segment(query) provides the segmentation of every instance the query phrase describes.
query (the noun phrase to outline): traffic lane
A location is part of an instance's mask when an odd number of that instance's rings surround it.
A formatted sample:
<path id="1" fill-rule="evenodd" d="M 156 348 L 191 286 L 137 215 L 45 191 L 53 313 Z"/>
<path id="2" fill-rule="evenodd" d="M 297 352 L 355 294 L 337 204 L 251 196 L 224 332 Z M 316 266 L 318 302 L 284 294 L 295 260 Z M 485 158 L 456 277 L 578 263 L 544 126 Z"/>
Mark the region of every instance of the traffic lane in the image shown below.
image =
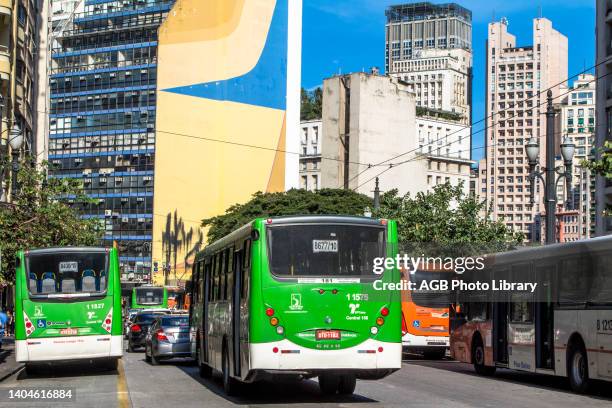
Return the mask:
<path id="1" fill-rule="evenodd" d="M 224 407 L 240 405 L 274 406 L 294 404 L 301 406 L 339 406 L 346 406 L 356 402 L 361 407 L 377 402 L 359 394 L 361 385 L 359 381 L 355 395 L 349 396 L 325 397 L 320 394 L 317 381 L 263 381 L 251 384 L 241 384 L 239 397 L 228 397 L 224 394 L 220 375 L 216 374 L 212 379 L 199 378 L 198 369 L 191 360 L 175 360 L 165 361 L 157 366 L 152 366 L 144 360 L 144 353 L 128 353 L 124 355 L 126 375 L 131 401 L 135 408 L 156 406 L 162 401 L 183 407 Z"/>
<path id="2" fill-rule="evenodd" d="M 596 407 L 600 406 L 610 407 L 612 400 L 612 390 L 609 383 L 598 381 L 593 382 L 592 386 L 588 393 L 584 395 L 577 394 L 571 391 L 566 378 L 522 372 L 514 370 L 498 369 L 495 375 L 491 377 L 480 376 L 475 373 L 472 365 L 458 362 L 450 359 L 438 360 L 428 360 L 411 356 L 404 360 L 404 368 L 400 373 L 400 377 L 410 376 L 417 387 L 426 391 L 436 390 L 436 387 L 427 388 L 427 383 L 422 380 L 430 377 L 450 380 L 438 383 L 444 387 L 450 387 L 450 394 L 454 394 L 457 401 L 474 404 L 472 406 L 503 406 L 566 407 L 583 406 Z M 412 375 L 421 372 L 422 376 Z M 455 386 L 458 381 L 462 386 Z"/>
<path id="3" fill-rule="evenodd" d="M 0 403 L 0 407 L 51 407 L 55 406 L 70 407 L 120 407 L 118 393 L 121 389 L 122 380 L 117 370 L 109 370 L 99 364 L 91 364 L 87 362 L 74 362 L 67 364 L 55 364 L 49 368 L 45 368 L 32 375 L 28 375 L 23 368 L 0 383 L 0 387 L 3 391 L 3 399 Z M 37 402 L 31 401 L 15 403 L 6 399 L 6 392 L 11 389 L 58 389 L 72 389 L 76 398 L 70 402 L 41 401 Z"/>

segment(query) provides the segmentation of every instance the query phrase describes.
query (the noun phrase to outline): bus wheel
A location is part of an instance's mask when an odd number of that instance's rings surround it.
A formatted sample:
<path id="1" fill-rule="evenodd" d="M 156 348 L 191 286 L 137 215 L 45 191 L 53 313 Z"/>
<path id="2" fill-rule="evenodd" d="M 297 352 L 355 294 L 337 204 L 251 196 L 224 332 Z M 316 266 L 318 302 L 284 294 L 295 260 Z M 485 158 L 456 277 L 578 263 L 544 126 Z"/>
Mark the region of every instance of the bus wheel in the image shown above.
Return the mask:
<path id="1" fill-rule="evenodd" d="M 574 392 L 583 393 L 587 391 L 589 384 L 588 361 L 586 353 L 584 349 L 581 345 L 571 347 L 569 354 L 569 366 L 568 375 L 571 388 Z"/>
<path id="2" fill-rule="evenodd" d="M 338 390 L 339 394 L 349 395 L 354 393 L 356 386 L 356 379 L 355 375 L 350 374 L 341 376 L 339 383 Z"/>
<path id="3" fill-rule="evenodd" d="M 322 394 L 329 395 L 335 395 L 339 389 L 340 385 L 340 376 L 331 374 L 322 374 L 318 376 L 319 387 Z"/>
<path id="4" fill-rule="evenodd" d="M 226 395 L 231 396 L 236 394 L 237 389 L 237 385 L 235 380 L 231 377 L 230 373 L 229 354 L 226 347 L 224 347 L 222 358 L 222 365 L 223 385 Z"/>
<path id="5" fill-rule="evenodd" d="M 496 369 L 495 367 L 487 366 L 485 364 L 485 352 L 484 347 L 482 341 L 479 337 L 475 337 L 474 344 L 472 354 L 472 358 L 475 370 L 479 375 L 490 376 L 495 373 Z"/>

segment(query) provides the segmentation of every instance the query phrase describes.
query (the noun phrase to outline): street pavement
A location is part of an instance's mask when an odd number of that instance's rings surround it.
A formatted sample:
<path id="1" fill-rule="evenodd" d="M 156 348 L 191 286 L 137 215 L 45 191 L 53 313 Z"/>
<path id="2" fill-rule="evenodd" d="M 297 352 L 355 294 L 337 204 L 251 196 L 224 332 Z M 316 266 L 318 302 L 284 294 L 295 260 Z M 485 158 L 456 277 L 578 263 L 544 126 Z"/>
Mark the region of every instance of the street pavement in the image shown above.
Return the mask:
<path id="1" fill-rule="evenodd" d="M 324 397 L 320 394 L 316 380 L 276 383 L 264 382 L 242 386 L 240 397 L 229 398 L 224 395 L 219 374 L 211 380 L 200 380 L 195 366 L 189 361 L 166 362 L 159 366 L 152 366 L 145 362 L 143 353 L 126 353 L 117 371 L 109 371 L 87 364 L 72 364 L 28 377 L 22 369 L 0 382 L 0 407 L 138 407 L 220 407 L 243 406 L 259 407 L 270 406 L 277 407 L 291 405 L 299 406 L 362 407 L 524 407 L 612 407 L 612 386 L 600 382 L 588 395 L 577 395 L 570 391 L 565 379 L 500 370 L 494 377 L 485 378 L 475 375 L 471 366 L 449 360 L 427 361 L 415 356 L 407 356 L 402 370 L 380 381 L 358 381 L 356 392 L 351 396 Z M 76 402 L 10 402 L 6 396 L 8 390 L 25 387 L 63 388 L 70 387 L 76 391 Z M 0 365 L 8 363 L 12 356 Z"/>

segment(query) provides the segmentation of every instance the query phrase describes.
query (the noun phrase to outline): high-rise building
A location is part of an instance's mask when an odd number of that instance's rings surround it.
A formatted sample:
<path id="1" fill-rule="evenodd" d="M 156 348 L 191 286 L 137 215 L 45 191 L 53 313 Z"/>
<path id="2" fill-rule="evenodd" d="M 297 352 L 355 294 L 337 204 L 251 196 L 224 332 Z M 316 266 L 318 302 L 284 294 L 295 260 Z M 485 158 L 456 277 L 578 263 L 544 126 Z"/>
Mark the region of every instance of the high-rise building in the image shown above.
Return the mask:
<path id="1" fill-rule="evenodd" d="M 7 130 L 17 125 L 23 133 L 25 142 L 22 148 L 26 153 L 35 157 L 38 153 L 34 133 L 34 124 L 36 120 L 36 92 L 35 88 L 36 74 L 36 59 L 39 34 L 38 29 L 42 13 L 34 2 L 3 2 L 0 6 L 0 91 L 2 110 L 0 121 L 1 128 L 0 139 L 0 158 L 10 157 L 12 153 L 8 144 L 9 134 Z M 8 201 L 9 195 L 8 170 L 0 174 L 0 201 Z"/>
<path id="2" fill-rule="evenodd" d="M 157 45 L 158 28 L 173 4 L 172 0 L 122 1 L 103 2 L 92 0 L 84 0 L 84 7 L 69 1 L 58 3 L 53 13 L 57 18 L 52 23 L 51 53 L 49 61 L 49 145 L 50 177 L 72 177 L 83 181 L 86 194 L 96 202 L 83 204 L 73 204 L 84 217 L 98 218 L 104 229 L 103 245 L 117 244 L 121 252 L 122 281 L 146 282 L 150 279 L 152 239 L 156 101 Z"/>
<path id="3" fill-rule="evenodd" d="M 387 73 L 408 83 L 415 94 L 417 106 L 430 109 L 457 113 L 465 125 L 471 123 L 472 83 L 472 15 L 470 11 L 454 3 L 442 4 L 434 4 L 427 2 L 391 6 L 387 9 L 385 66 Z"/>
<path id="4" fill-rule="evenodd" d="M 535 18 L 533 22 L 533 46 L 516 46 L 516 37 L 508 32 L 508 23 L 506 19 L 488 25 L 486 80 L 486 160 L 487 187 L 480 197 L 493 203 L 492 217 L 503 221 L 513 230 L 523 232 L 527 239 L 532 239 L 534 216 L 543 211 L 543 190 L 540 182 L 536 184 L 535 205 L 530 205 L 530 191 L 529 168 L 524 145 L 534 136 L 545 146 L 546 124 L 545 115 L 547 89 L 551 88 L 554 98 L 560 94 L 560 84 L 567 80 L 568 54 L 567 38 L 553 28 L 552 22 L 544 18 Z M 540 165 L 544 167 L 546 149 L 540 148 Z"/>
<path id="5" fill-rule="evenodd" d="M 596 125 L 595 110 L 596 87 L 595 76 L 588 74 L 581 74 L 574 83 L 571 89 L 562 88 L 562 94 L 566 94 L 557 106 L 561 113 L 557 116 L 558 124 L 555 131 L 563 136 L 567 135 L 575 146 L 575 152 L 573 157 L 571 190 L 565 193 L 565 183 L 558 183 L 558 204 L 565 205 L 568 201 L 570 209 L 578 211 L 579 215 L 577 222 L 577 236 L 581 239 L 588 238 L 594 235 L 595 207 L 595 178 L 589 169 L 582 166 L 582 162 L 589 159 L 594 142 Z M 558 157 L 558 167 L 563 165 L 562 159 Z"/>
<path id="6" fill-rule="evenodd" d="M 596 60 L 598 65 L 596 69 L 597 83 L 597 90 L 596 113 L 598 124 L 597 129 L 596 146 L 601 149 L 607 141 L 612 141 L 612 135 L 610 130 L 612 125 L 612 75 L 612 20 L 612 0 L 601 1 L 596 1 Z M 597 177 L 596 188 L 596 235 L 603 235 L 612 234 L 612 216 L 606 216 L 606 208 L 612 206 L 612 180 L 607 180 L 603 177 Z"/>

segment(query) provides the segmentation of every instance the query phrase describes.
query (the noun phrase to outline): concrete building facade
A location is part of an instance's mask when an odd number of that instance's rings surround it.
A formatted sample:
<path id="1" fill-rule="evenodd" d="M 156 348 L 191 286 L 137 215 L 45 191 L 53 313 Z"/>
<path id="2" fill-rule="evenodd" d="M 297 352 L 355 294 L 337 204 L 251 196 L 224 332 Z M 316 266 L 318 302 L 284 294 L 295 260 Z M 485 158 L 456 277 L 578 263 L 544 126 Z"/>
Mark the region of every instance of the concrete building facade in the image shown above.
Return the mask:
<path id="1" fill-rule="evenodd" d="M 596 1 L 596 59 L 597 63 L 596 76 L 601 79 L 597 81 L 596 115 L 598 119 L 596 147 L 602 148 L 606 141 L 612 141 L 611 127 L 612 123 L 612 71 L 612 0 Z M 612 180 L 607 180 L 603 177 L 597 177 L 596 186 L 596 236 L 612 234 L 612 216 L 606 214 L 606 208 L 612 205 Z"/>
<path id="2" fill-rule="evenodd" d="M 156 101 L 157 45 L 158 28 L 174 2 L 168 0 L 135 2 L 101 2 L 94 0 L 85 0 L 83 11 L 70 12 L 69 22 L 60 30 L 56 30 L 64 19 L 64 5 L 58 6 L 56 19 L 49 66 L 49 160 L 52 166 L 49 177 L 70 177 L 82 180 L 88 196 L 95 199 L 94 203 L 79 204 L 67 199 L 85 217 L 98 218 L 105 231 L 102 244 L 106 246 L 117 244 L 121 254 L 122 281 L 145 282 L 150 281 L 152 239 Z"/>
<path id="3" fill-rule="evenodd" d="M 0 6 L 0 94 L 2 98 L 2 114 L 0 119 L 2 130 L 0 137 L 0 158 L 9 161 L 12 153 L 8 142 L 10 129 L 15 125 L 19 126 L 24 136 L 24 143 L 22 150 L 27 154 L 35 157 L 38 153 L 34 131 L 37 111 L 36 106 L 36 76 L 37 68 L 36 63 L 40 20 L 43 16 L 40 9 L 42 2 L 28 1 L 21 2 L 1 1 Z M 9 168 L 4 166 L 4 172 L 0 173 L 0 201 L 10 200 Z"/>
<path id="4" fill-rule="evenodd" d="M 375 186 L 375 176 L 385 170 L 380 176 L 380 190 L 385 191 L 397 188 L 400 194 L 413 193 L 427 190 L 427 173 L 425 161 L 418 157 L 418 140 L 413 136 L 416 132 L 416 108 L 415 97 L 408 86 L 395 79 L 375 74 L 356 73 L 325 79 L 323 86 L 322 152 L 326 159 L 321 162 L 321 188 L 342 188 L 347 180 L 348 188 L 370 196 Z M 412 152 L 394 161 L 390 159 L 404 152 Z M 390 167 L 390 163 L 411 160 L 399 166 Z"/>
<path id="5" fill-rule="evenodd" d="M 547 89 L 552 87 L 553 98 L 560 94 L 560 85 L 567 79 L 568 53 L 567 38 L 553 28 L 552 22 L 544 18 L 535 18 L 533 22 L 533 46 L 517 46 L 515 36 L 509 33 L 507 20 L 491 23 L 488 27 L 486 79 L 486 111 L 487 121 L 485 142 L 487 163 L 486 167 L 487 187 L 480 197 L 493 203 L 492 218 L 502 220 L 513 230 L 523 232 L 530 241 L 535 235 L 534 216 L 543 211 L 543 190 L 541 184 L 536 184 L 535 205 L 530 204 L 529 168 L 524 146 L 532 136 L 538 138 L 542 147 L 540 151 L 540 166 L 544 167 L 546 124 L 545 117 Z"/>
<path id="6" fill-rule="evenodd" d="M 300 166 L 299 172 L 300 178 L 300 188 L 312 191 L 318 190 L 321 185 L 321 168 L 322 120 L 320 119 L 301 121 L 301 130 L 300 139 L 301 147 L 299 160 Z"/>
<path id="7" fill-rule="evenodd" d="M 411 90 L 415 93 L 417 106 L 425 108 L 455 113 L 465 125 L 471 122 L 472 86 L 472 16 L 470 11 L 454 3 L 436 5 L 429 3 L 414 3 L 389 7 L 386 12 L 387 19 L 386 28 L 386 73 L 410 84 Z"/>
<path id="8" fill-rule="evenodd" d="M 567 135 L 576 147 L 573 160 L 571 191 L 566 193 L 564 183 L 558 183 L 558 203 L 564 205 L 569 201 L 570 208 L 579 212 L 578 227 L 579 227 L 578 236 L 582 239 L 588 238 L 594 235 L 595 225 L 595 178 L 589 169 L 582 166 L 582 162 L 589 159 L 595 140 L 596 122 L 595 111 L 596 85 L 595 76 L 588 74 L 582 74 L 576 79 L 571 89 L 562 88 L 562 94 L 566 94 L 557 106 L 560 111 L 558 118 L 556 133 L 560 133 L 563 137 Z M 557 165 L 562 166 L 562 161 L 559 157 Z"/>

